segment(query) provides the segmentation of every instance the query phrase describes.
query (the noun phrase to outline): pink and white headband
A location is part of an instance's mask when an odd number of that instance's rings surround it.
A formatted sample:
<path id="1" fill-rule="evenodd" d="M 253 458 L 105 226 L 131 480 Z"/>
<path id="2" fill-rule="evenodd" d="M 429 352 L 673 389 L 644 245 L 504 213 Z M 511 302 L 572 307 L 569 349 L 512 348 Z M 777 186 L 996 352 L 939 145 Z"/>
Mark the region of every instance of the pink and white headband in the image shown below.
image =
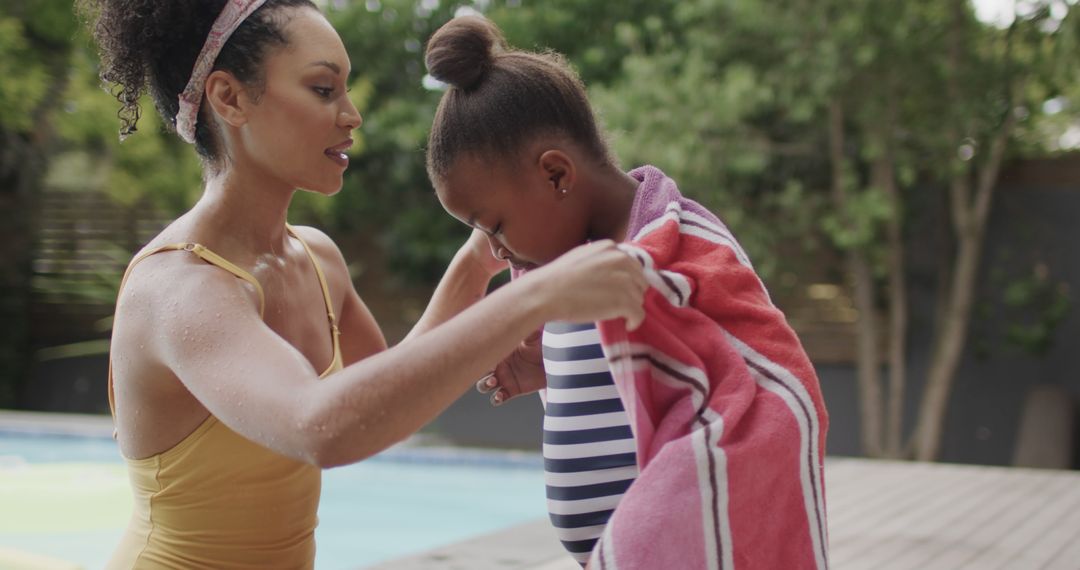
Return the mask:
<path id="1" fill-rule="evenodd" d="M 224 45 L 232 34 L 246 18 L 264 4 L 266 0 L 229 0 L 215 21 L 197 58 L 189 81 L 179 97 L 179 110 L 176 117 L 176 131 L 185 142 L 193 144 L 195 140 L 195 130 L 206 81 L 213 68 L 216 58 Z"/>

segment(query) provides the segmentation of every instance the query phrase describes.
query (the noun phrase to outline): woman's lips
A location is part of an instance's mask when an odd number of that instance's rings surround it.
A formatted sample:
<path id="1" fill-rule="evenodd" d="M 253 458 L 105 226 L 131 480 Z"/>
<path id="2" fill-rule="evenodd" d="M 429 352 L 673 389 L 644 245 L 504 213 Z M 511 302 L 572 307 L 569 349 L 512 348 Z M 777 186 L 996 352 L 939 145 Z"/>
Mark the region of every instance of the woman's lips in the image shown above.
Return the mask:
<path id="1" fill-rule="evenodd" d="M 349 163 L 349 159 L 347 155 L 343 152 L 328 149 L 325 153 L 328 157 L 340 166 L 347 167 Z"/>
<path id="2" fill-rule="evenodd" d="M 349 159 L 346 153 L 353 144 L 353 140 L 350 138 L 335 146 L 327 149 L 324 152 L 328 157 L 342 167 L 348 167 Z"/>

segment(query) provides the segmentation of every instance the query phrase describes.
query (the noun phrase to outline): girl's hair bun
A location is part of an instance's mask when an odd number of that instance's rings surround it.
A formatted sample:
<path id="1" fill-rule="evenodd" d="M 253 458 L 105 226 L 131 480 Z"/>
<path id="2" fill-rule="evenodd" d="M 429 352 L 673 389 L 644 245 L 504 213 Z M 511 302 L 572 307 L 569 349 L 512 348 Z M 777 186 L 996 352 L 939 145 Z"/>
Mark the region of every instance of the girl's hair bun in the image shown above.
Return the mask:
<path id="1" fill-rule="evenodd" d="M 431 76 L 438 80 L 458 88 L 468 91 L 477 88 L 493 65 L 498 53 L 507 49 L 507 45 L 500 31 L 494 24 L 484 17 L 469 15 L 455 18 L 440 28 L 429 41 L 426 52 L 425 62 Z"/>

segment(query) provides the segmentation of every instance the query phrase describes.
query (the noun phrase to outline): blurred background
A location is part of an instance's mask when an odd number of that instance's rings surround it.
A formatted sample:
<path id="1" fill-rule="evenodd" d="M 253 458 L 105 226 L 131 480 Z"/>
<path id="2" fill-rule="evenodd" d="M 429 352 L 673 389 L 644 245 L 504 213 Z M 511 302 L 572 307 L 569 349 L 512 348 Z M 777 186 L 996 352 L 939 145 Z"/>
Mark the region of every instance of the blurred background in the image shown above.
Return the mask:
<path id="1" fill-rule="evenodd" d="M 423 147 L 442 87 L 425 75 L 422 50 L 429 35 L 454 15 L 479 11 L 496 21 L 514 46 L 563 52 L 581 75 L 624 168 L 654 163 L 678 181 L 683 192 L 716 212 L 739 237 L 818 368 L 831 418 L 829 453 L 987 464 L 1080 468 L 1076 412 L 1080 391 L 1080 323 L 1075 304 L 1080 281 L 1080 57 L 1076 0 L 473 0 L 333 0 L 321 2 L 352 57 L 351 95 L 364 116 L 342 193 L 330 199 L 298 194 L 289 221 L 321 227 L 337 241 L 350 265 L 354 283 L 393 343 L 419 318 L 436 280 L 468 232 L 441 209 L 424 172 Z M 67 0 L 3 0 L 0 4 L 0 409 L 106 414 L 107 349 L 117 284 L 130 255 L 200 195 L 200 169 L 194 151 L 166 131 L 147 100 L 137 134 L 120 144 L 117 101 L 99 84 L 95 51 Z M 433 438 L 462 445 L 539 449 L 539 400 L 529 396 L 493 410 L 485 397 L 470 392 L 424 431 Z"/>

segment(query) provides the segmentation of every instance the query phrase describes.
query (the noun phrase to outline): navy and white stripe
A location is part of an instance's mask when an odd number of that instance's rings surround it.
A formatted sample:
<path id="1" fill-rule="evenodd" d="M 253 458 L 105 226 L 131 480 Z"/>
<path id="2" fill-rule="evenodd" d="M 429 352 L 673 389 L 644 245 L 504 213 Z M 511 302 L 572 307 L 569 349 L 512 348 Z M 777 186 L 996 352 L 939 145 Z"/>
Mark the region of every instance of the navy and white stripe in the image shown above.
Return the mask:
<path id="1" fill-rule="evenodd" d="M 549 516 L 563 545 L 579 563 L 584 565 L 621 497 L 638 475 L 635 443 L 629 420 L 618 394 L 601 347 L 599 333 L 593 324 L 547 323 L 541 339 L 547 381 L 543 449 Z"/>

